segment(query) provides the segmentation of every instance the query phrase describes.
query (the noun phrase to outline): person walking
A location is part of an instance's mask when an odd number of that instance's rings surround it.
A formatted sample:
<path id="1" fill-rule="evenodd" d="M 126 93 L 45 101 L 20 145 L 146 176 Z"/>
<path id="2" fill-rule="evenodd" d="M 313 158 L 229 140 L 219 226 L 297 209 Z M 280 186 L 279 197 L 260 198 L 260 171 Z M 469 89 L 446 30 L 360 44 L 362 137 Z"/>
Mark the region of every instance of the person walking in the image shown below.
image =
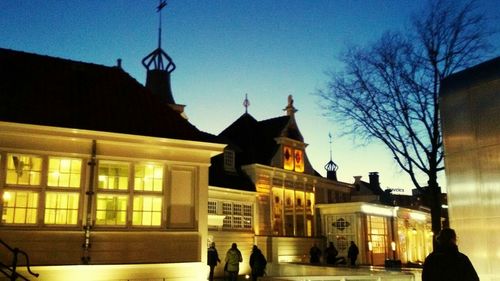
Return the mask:
<path id="1" fill-rule="evenodd" d="M 348 250 L 348 257 L 350 260 L 350 264 L 351 266 L 355 266 L 358 254 L 359 254 L 359 250 L 357 246 L 354 242 L 355 241 L 351 241 L 350 244 L 350 246 Z"/>
<path id="2" fill-rule="evenodd" d="M 232 244 L 231 248 L 227 251 L 225 259 L 226 265 L 224 270 L 228 272 L 230 281 L 236 281 L 238 276 L 239 270 L 239 263 L 243 261 L 242 256 L 240 251 L 237 247 L 237 243 L 232 243 Z"/>
<path id="3" fill-rule="evenodd" d="M 212 242 L 210 247 L 208 248 L 207 253 L 207 264 L 208 264 L 210 268 L 209 277 L 208 281 L 213 281 L 214 270 L 218 263 L 222 262 L 221 261 L 219 258 L 218 253 L 215 247 L 215 242 Z"/>
<path id="4" fill-rule="evenodd" d="M 310 262 L 311 264 L 315 264 L 320 263 L 321 250 L 318 248 L 316 244 L 313 244 L 313 245 L 310 250 L 309 255 L 310 253 Z"/>
<path id="5" fill-rule="evenodd" d="M 259 248 L 255 245 L 254 245 L 252 250 L 252 254 L 250 256 L 250 260 L 249 264 L 251 268 L 252 279 L 253 281 L 257 281 L 258 277 L 260 277 L 264 275 L 267 263 L 266 259 Z"/>
<path id="6" fill-rule="evenodd" d="M 455 281 L 479 281 L 479 278 L 469 258 L 458 250 L 456 234 L 454 230 L 450 228 L 443 228 L 437 237 L 437 245 L 433 252 L 425 258 L 422 274 L 422 281 L 452 280 Z"/>

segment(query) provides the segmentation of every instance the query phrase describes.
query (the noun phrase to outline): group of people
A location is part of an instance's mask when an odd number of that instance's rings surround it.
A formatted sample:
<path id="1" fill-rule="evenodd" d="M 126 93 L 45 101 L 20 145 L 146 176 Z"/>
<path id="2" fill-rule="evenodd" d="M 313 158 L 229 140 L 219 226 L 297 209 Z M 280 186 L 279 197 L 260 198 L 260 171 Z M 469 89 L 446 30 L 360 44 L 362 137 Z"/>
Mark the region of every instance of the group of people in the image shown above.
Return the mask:
<path id="1" fill-rule="evenodd" d="M 325 250 L 324 255 L 326 264 L 332 265 L 343 264 L 347 264 L 346 258 L 342 257 L 338 257 L 338 251 L 334 245 L 333 242 L 329 242 L 329 246 Z M 349 260 L 351 266 L 355 266 L 356 262 L 359 252 L 357 245 L 352 240 L 349 247 L 347 257 Z M 310 250 L 310 264 L 319 264 L 321 258 L 322 252 L 315 243 Z"/>
<path id="2" fill-rule="evenodd" d="M 242 255 L 240 251 L 237 247 L 237 243 L 232 243 L 231 248 L 227 252 L 225 257 L 225 261 L 224 272 L 228 274 L 228 281 L 236 281 L 238 276 L 239 270 L 239 265 L 243 260 Z M 254 244 L 250 257 L 249 262 L 251 269 L 252 280 L 256 281 L 258 277 L 260 277 L 264 275 L 267 263 L 266 259 L 259 248 Z M 215 267 L 222 261 L 219 258 L 218 253 L 215 247 L 215 242 L 212 242 L 208 250 L 208 254 L 207 263 L 210 267 L 209 278 L 210 281 L 213 281 Z"/>
<path id="3" fill-rule="evenodd" d="M 426 257 L 424 264 L 422 274 L 422 281 L 454 280 L 461 281 L 479 281 L 479 278 L 472 264 L 467 256 L 458 250 L 456 232 L 452 229 L 446 228 L 441 230 L 437 238 L 437 245 L 433 252 Z M 241 253 L 237 247 L 237 243 L 233 243 L 231 247 L 226 253 L 224 270 L 228 273 L 230 281 L 236 281 L 239 270 L 239 265 L 243 260 Z M 258 247 L 254 245 L 252 251 L 250 258 L 250 265 L 252 272 L 252 280 L 256 281 L 257 278 L 264 275 L 267 262 L 264 256 Z M 338 251 L 331 241 L 325 251 L 325 262 L 332 265 L 341 264 L 346 264 L 345 257 L 338 257 Z M 220 261 L 214 242 L 208 250 L 208 264 L 210 267 L 209 281 L 213 281 L 214 268 Z M 351 241 L 347 256 L 351 266 L 355 266 L 359 250 L 354 241 Z M 310 263 L 319 265 L 322 252 L 315 243 L 310 250 Z"/>

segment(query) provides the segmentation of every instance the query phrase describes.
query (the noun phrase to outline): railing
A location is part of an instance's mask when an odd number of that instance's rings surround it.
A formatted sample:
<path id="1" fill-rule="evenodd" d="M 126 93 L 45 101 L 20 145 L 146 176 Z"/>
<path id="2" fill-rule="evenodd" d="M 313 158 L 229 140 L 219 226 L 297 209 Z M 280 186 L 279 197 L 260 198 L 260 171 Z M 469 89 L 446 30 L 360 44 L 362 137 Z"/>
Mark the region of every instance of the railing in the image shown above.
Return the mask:
<path id="1" fill-rule="evenodd" d="M 19 248 L 13 248 L 8 245 L 4 241 L 0 240 L 0 244 L 10 251 L 13 255 L 12 265 L 7 265 L 1 262 L 0 263 L 0 272 L 2 272 L 5 276 L 9 277 L 11 281 L 15 281 L 19 278 L 23 279 L 21 280 L 30 281 L 26 277 L 17 272 L 16 272 L 18 260 L 18 255 L 21 254 L 25 256 L 26 262 L 26 267 L 29 273 L 34 276 L 37 277 L 40 275 L 31 271 L 29 261 L 28 255 L 23 251 L 18 249 Z"/>

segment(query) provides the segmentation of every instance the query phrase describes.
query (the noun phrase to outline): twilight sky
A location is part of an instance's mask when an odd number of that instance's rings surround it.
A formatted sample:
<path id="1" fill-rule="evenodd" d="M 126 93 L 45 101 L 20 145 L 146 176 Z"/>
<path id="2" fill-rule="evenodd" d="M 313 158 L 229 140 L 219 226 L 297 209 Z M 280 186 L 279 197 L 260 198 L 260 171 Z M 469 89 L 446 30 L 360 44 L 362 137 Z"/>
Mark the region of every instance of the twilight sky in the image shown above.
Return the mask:
<path id="1" fill-rule="evenodd" d="M 173 59 L 178 68 L 172 74 L 172 88 L 176 103 L 185 105 L 190 122 L 202 130 L 216 135 L 244 113 L 243 101 L 247 93 L 250 101 L 249 113 L 259 121 L 283 115 L 288 95 L 293 95 L 297 122 L 308 146 L 306 152 L 315 169 L 325 176 L 324 166 L 329 160 L 329 132 L 333 135 L 332 148 L 333 160 L 340 167 L 338 173 L 339 180 L 351 183 L 354 176 L 360 175 L 368 182 L 368 172 L 379 171 L 382 187 L 402 188 L 410 192 L 412 185 L 409 179 L 392 160 L 390 154 L 375 143 L 364 146 L 351 137 L 338 137 L 341 126 L 324 117 L 318 106 L 319 99 L 311 93 L 325 86 L 328 79 L 326 71 L 343 69 L 336 58 L 347 44 L 366 44 L 376 39 L 386 30 L 403 29 L 411 14 L 424 5 L 422 0 L 183 0 L 169 0 L 167 6 L 162 12 L 162 47 Z M 159 14 L 155 12 L 158 0 L 32 0 L 26 1 L 0 0 L 0 47 L 110 66 L 115 65 L 117 59 L 122 58 L 122 68 L 141 83 L 145 84 L 145 71 L 140 61 L 157 47 Z M 482 0 L 478 2 L 486 12 L 493 26 L 499 26 L 500 0 Z M 500 36 L 492 38 L 493 45 L 500 46 Z M 444 173 L 439 184 L 445 186 Z M 500 55 L 496 49 L 491 57 Z"/>

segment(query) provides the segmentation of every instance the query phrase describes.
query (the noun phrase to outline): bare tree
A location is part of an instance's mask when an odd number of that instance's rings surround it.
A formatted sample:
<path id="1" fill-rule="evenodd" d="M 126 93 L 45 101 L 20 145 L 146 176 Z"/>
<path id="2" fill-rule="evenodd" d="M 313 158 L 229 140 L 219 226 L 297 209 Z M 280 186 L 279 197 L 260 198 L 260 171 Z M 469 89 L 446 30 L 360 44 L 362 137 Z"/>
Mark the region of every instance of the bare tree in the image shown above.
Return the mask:
<path id="1" fill-rule="evenodd" d="M 436 235 L 441 228 L 441 205 L 440 200 L 441 190 L 437 180 L 439 172 L 444 171 L 442 138 L 440 127 L 438 94 L 441 80 L 451 73 L 477 63 L 486 53 L 489 48 L 488 39 L 490 35 L 487 30 L 485 17 L 480 13 L 474 1 L 459 5 L 453 1 L 431 1 L 424 10 L 413 16 L 413 21 L 406 33 L 398 32 L 387 32 L 377 41 L 365 47 L 350 47 L 340 59 L 345 65 L 344 72 L 331 73 L 331 79 L 326 89 L 317 93 L 321 98 L 321 105 L 326 111 L 328 115 L 345 124 L 343 133 L 362 137 L 366 140 L 376 139 L 383 143 L 392 154 L 397 164 L 408 174 L 416 188 L 423 193 L 431 210 L 433 231 Z M 427 183 L 418 182 L 418 174 L 427 176 Z"/>

